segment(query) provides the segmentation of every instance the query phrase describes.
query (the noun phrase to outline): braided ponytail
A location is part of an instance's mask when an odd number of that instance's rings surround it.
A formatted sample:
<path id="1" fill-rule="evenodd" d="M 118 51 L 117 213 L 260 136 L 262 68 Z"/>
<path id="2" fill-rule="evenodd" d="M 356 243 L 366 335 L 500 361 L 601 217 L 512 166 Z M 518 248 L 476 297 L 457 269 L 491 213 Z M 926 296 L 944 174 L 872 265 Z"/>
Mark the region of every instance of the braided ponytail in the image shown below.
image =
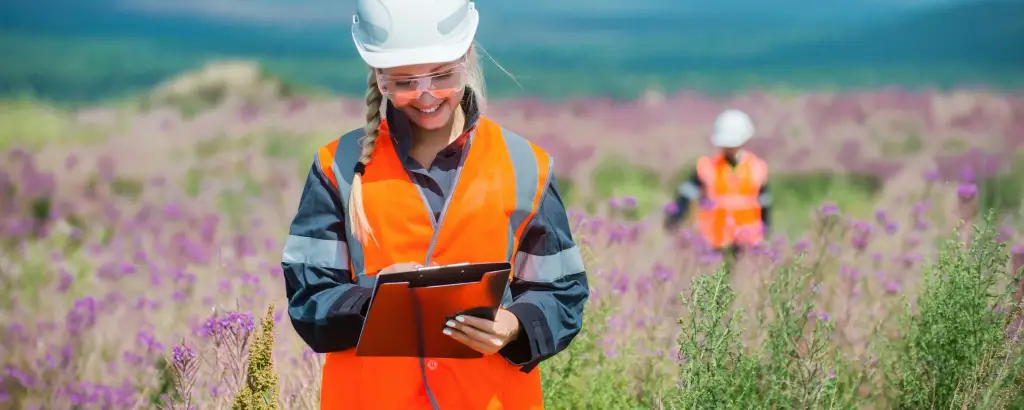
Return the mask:
<path id="1" fill-rule="evenodd" d="M 370 160 L 375 147 L 378 134 L 378 128 L 381 123 L 381 106 L 384 98 L 378 87 L 376 74 L 372 68 L 368 76 L 365 98 L 366 108 L 366 124 L 364 128 L 364 135 L 360 140 L 361 153 L 352 181 L 348 211 L 350 228 L 357 240 L 364 242 L 368 238 L 376 242 L 375 238 L 364 208 L 362 190 L 362 175 Z"/>

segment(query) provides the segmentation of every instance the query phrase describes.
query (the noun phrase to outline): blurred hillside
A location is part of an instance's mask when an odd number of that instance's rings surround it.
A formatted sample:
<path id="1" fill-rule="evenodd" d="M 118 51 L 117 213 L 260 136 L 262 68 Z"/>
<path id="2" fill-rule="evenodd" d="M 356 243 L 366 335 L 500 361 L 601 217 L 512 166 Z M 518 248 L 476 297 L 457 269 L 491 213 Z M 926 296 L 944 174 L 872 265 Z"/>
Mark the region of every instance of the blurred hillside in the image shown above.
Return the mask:
<path id="1" fill-rule="evenodd" d="M 801 1 L 758 2 L 742 0 L 715 2 L 648 0 L 632 2 L 626 7 L 614 2 L 544 2 L 532 1 L 480 4 L 483 23 L 479 39 L 495 59 L 517 76 L 521 88 L 508 78 L 491 74 L 491 90 L 496 97 L 531 95 L 559 98 L 571 95 L 601 95 L 629 99 L 652 87 L 672 91 L 681 87 L 715 93 L 757 88 L 836 89 L 894 86 L 911 88 L 974 85 L 999 88 L 1019 88 L 1024 82 L 1020 68 L 1024 62 L 1024 1 L 983 1 L 880 2 L 847 0 L 826 5 Z M 0 51 L 7 57 L 0 69 L 0 94 L 29 93 L 52 100 L 87 101 L 120 97 L 145 90 L 177 73 L 198 67 L 211 59 L 235 58 L 252 59 L 290 81 L 345 93 L 359 93 L 364 69 L 351 45 L 348 28 L 353 1 L 303 0 L 286 4 L 261 1 L 174 2 L 103 0 L 11 0 L 0 3 Z"/>

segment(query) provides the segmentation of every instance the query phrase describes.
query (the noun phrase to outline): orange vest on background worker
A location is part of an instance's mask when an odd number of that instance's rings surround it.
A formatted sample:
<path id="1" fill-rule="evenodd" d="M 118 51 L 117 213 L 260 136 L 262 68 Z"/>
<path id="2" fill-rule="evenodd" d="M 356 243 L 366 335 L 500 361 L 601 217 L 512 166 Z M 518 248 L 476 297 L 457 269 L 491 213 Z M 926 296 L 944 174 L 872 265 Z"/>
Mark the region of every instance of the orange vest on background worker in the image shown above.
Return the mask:
<path id="1" fill-rule="evenodd" d="M 714 248 L 719 249 L 734 245 L 750 246 L 761 242 L 765 234 L 761 216 L 762 209 L 758 199 L 760 187 L 766 182 L 768 172 L 766 162 L 751 153 L 742 150 L 735 167 L 731 166 L 722 154 L 701 157 L 697 164 L 697 173 L 703 185 L 706 204 L 701 204 L 698 213 L 698 227 L 703 236 Z"/>
<path id="2" fill-rule="evenodd" d="M 350 264 L 355 283 L 370 283 L 377 271 L 396 263 L 414 261 L 442 264 L 508 261 L 512 263 L 523 232 L 535 212 L 550 176 L 551 160 L 548 154 L 523 138 L 504 131 L 489 119 L 481 117 L 470 139 L 464 164 L 458 176 L 441 224 L 435 231 L 433 215 L 400 160 L 386 121 L 382 121 L 376 147 L 362 177 L 364 208 L 375 238 L 360 242 L 349 235 Z M 436 401 L 437 408 L 445 410 L 539 410 L 543 408 L 540 373 L 537 368 L 526 374 L 499 354 L 472 359 L 357 357 L 354 349 L 327 354 L 322 377 L 321 408 L 332 410 L 407 410 L 432 409 L 431 394 Z M 353 168 L 361 151 L 357 141 L 362 132 L 353 132 L 320 149 L 318 159 L 325 173 L 347 202 Z"/>

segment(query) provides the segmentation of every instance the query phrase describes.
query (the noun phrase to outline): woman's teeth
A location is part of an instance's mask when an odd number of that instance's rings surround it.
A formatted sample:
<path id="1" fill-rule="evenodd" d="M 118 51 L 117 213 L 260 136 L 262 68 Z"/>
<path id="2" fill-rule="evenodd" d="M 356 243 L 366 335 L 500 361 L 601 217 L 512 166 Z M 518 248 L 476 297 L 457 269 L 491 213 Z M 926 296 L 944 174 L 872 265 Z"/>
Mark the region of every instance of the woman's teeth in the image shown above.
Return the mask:
<path id="1" fill-rule="evenodd" d="M 429 108 L 419 108 L 420 111 L 427 114 L 433 113 L 437 111 L 440 107 L 440 105 Z"/>

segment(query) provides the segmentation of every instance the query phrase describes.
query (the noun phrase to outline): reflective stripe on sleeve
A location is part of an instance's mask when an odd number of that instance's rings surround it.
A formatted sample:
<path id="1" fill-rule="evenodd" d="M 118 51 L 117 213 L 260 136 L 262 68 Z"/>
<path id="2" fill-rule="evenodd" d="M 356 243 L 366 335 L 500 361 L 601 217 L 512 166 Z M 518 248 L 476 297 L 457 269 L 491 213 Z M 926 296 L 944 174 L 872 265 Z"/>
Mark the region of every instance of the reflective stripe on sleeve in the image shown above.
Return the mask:
<path id="1" fill-rule="evenodd" d="M 552 255 L 534 255 L 523 252 L 518 252 L 515 259 L 516 277 L 525 281 L 540 282 L 553 282 L 566 276 L 579 273 L 584 271 L 584 267 L 581 254 L 577 245 Z"/>
<path id="2" fill-rule="evenodd" d="M 312 266 L 337 269 L 349 269 L 349 254 L 346 243 L 342 241 L 318 239 L 294 235 L 290 235 L 285 244 L 282 256 L 282 263 L 300 263 Z"/>

